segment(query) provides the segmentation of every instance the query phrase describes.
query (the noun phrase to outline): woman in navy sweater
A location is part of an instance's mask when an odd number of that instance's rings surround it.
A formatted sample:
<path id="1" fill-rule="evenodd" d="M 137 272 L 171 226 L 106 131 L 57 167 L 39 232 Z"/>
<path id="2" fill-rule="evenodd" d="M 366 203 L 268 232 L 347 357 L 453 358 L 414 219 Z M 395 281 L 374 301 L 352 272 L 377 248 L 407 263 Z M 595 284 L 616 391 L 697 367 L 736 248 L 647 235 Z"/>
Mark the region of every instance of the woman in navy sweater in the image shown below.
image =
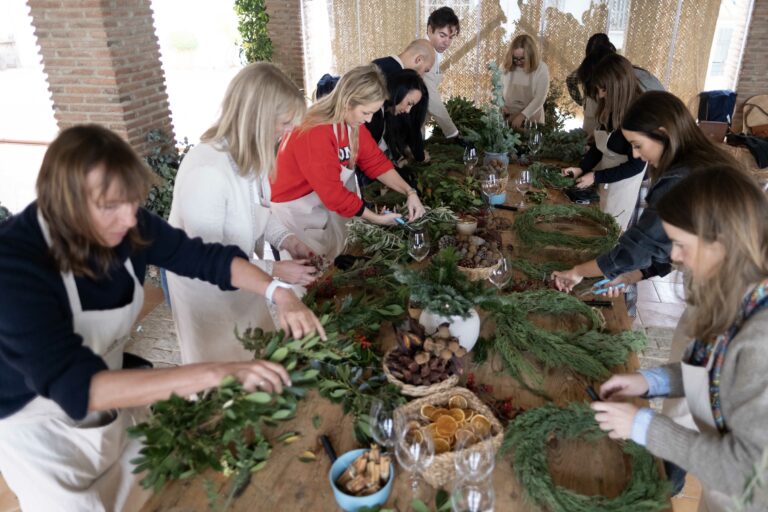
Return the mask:
<path id="1" fill-rule="evenodd" d="M 141 207 L 154 177 L 124 140 L 105 128 L 89 125 L 64 130 L 46 152 L 37 182 L 37 201 L 0 226 L 0 472 L 17 495 L 24 510 L 137 510 L 147 495 L 137 487 L 130 460 L 137 455 L 141 443 L 127 438 L 126 427 L 141 420 L 147 405 L 175 394 L 185 396 L 219 384 L 225 376 L 235 376 L 246 388 L 280 392 L 290 379 L 282 366 L 266 361 L 197 364 L 167 369 L 123 369 L 123 347 L 142 306 L 144 273 L 148 263 L 216 284 L 223 290 L 243 289 L 265 296 L 277 304 L 282 326 L 298 337 L 316 330 L 325 335 L 316 317 L 293 294 L 252 264 L 238 247 L 203 243 L 199 238 L 192 239 Z"/>

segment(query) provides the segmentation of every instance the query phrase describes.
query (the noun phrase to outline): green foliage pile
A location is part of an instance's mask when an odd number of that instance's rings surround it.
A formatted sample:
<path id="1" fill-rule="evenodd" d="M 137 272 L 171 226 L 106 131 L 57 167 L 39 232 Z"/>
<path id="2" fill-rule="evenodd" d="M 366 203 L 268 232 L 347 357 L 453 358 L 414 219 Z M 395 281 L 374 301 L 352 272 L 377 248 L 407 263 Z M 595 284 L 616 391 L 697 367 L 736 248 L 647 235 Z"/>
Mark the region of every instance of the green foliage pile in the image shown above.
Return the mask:
<path id="1" fill-rule="evenodd" d="M 558 189 L 569 188 L 575 184 L 574 178 L 562 175 L 560 167 L 554 165 L 541 162 L 536 162 L 531 164 L 528 168 L 531 174 L 531 185 L 535 188 L 542 188 L 546 187 Z"/>
<path id="2" fill-rule="evenodd" d="M 146 140 L 152 144 L 149 154 L 145 157 L 145 161 L 158 177 L 158 183 L 150 189 L 145 207 L 163 218 L 167 220 L 171 209 L 175 179 L 182 160 L 191 147 L 185 139 L 180 148 L 176 146 L 174 142 L 167 134 L 160 130 L 152 130 L 147 135 Z"/>
<path id="3" fill-rule="evenodd" d="M 576 205 L 562 205 L 544 204 L 531 207 L 516 216 L 514 226 L 519 241 L 526 246 L 531 248 L 552 247 L 564 247 L 586 251 L 594 255 L 603 253 L 614 247 L 621 233 L 621 229 L 612 216 L 592 207 Z M 542 230 L 537 228 L 537 223 L 550 223 L 558 219 L 574 219 L 582 218 L 593 222 L 602 227 L 604 231 L 604 235 L 594 236 L 582 236 L 559 232 Z"/>
<path id="4" fill-rule="evenodd" d="M 547 405 L 528 411 L 517 417 L 506 431 L 501 450 L 502 455 L 512 452 L 512 466 L 528 498 L 538 507 L 555 512 L 654 512 L 669 509 L 670 484 L 659 474 L 657 461 L 646 449 L 630 441 L 622 444 L 623 451 L 631 459 L 631 479 L 621 494 L 614 498 L 581 495 L 554 482 L 548 467 L 547 446 L 553 439 L 562 440 L 580 438 L 594 442 L 608 434 L 601 431 L 594 418 L 594 412 L 585 404 L 573 403 L 565 408 Z"/>
<path id="5" fill-rule="evenodd" d="M 260 61 L 271 61 L 273 54 L 273 45 L 267 27 L 269 20 L 269 16 L 266 11 L 266 0 L 235 0 L 234 8 L 238 18 L 238 29 L 242 39 L 240 53 L 241 58 L 246 64 Z"/>
<path id="6" fill-rule="evenodd" d="M 460 257 L 453 247 L 447 247 L 433 257 L 428 266 L 422 269 L 416 269 L 397 266 L 394 275 L 397 281 L 409 287 L 411 301 L 426 310 L 444 316 L 454 316 L 469 317 L 471 308 L 495 301 L 497 293 L 484 285 L 483 281 L 472 281 L 457 268 Z"/>
<path id="7" fill-rule="evenodd" d="M 469 130 L 478 131 L 481 127 L 482 122 L 481 118 L 483 111 L 475 105 L 474 101 L 461 96 L 452 96 L 445 102 L 445 106 L 453 122 L 458 129 L 460 134 L 464 134 Z M 439 126 L 435 123 L 433 133 L 433 137 L 445 137 Z"/>

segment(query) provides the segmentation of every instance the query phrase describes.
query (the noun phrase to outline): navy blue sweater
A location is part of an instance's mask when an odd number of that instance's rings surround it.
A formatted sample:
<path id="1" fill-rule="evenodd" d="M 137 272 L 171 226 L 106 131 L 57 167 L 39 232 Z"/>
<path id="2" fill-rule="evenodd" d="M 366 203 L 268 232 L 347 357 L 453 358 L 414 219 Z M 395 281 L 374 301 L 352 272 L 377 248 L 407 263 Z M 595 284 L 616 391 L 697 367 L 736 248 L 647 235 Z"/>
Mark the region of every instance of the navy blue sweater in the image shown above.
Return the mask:
<path id="1" fill-rule="evenodd" d="M 611 168 L 606 169 L 595 172 L 594 179 L 595 183 L 614 183 L 629 178 L 638 174 L 644 170 L 646 164 L 642 159 L 633 157 L 633 151 L 631 145 L 626 139 L 620 129 L 611 132 L 608 139 L 607 144 L 608 149 L 617 154 L 625 155 L 628 157 L 628 161 Z M 586 173 L 591 172 L 594 167 L 599 163 L 603 155 L 601 151 L 593 144 L 580 161 L 579 167 Z"/>
<path id="2" fill-rule="evenodd" d="M 73 419 L 82 419 L 87 412 L 91 378 L 94 374 L 107 368 L 103 360 L 83 344 L 83 339 L 73 331 L 73 318 L 61 275 L 51 256 L 37 220 L 37 205 L 33 202 L 24 211 L 0 225 L 0 419 L 16 412 L 37 396 L 43 396 L 56 402 Z M 107 276 L 96 280 L 85 277 L 75 278 L 83 310 L 113 309 L 124 306 L 133 299 L 134 282 L 123 263 L 129 255 L 139 281 L 143 283 L 146 267 L 149 263 L 168 269 L 180 275 L 199 278 L 217 285 L 223 290 L 232 290 L 230 268 L 233 257 L 247 257 L 238 247 L 204 243 L 199 238 L 189 239 L 183 231 L 172 227 L 159 217 L 143 209 L 139 209 L 137 226 L 142 237 L 150 243 L 147 247 L 133 252 L 127 239 L 115 248 L 116 261 Z"/>

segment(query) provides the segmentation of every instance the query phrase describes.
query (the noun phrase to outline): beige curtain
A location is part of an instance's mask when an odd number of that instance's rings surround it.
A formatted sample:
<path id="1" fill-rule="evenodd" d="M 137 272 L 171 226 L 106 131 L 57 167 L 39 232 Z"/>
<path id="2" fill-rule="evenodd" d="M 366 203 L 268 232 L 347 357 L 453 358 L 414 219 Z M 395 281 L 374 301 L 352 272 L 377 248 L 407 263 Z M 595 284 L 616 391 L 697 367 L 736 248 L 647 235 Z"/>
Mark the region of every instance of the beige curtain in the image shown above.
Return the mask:
<path id="1" fill-rule="evenodd" d="M 721 0 L 621 0 L 593 1 L 585 11 L 576 14 L 566 11 L 564 0 L 480 0 L 436 2 L 432 0 L 328 0 L 335 72 L 340 73 L 378 57 L 399 53 L 414 37 L 426 37 L 426 18 L 430 11 L 444 4 L 454 8 L 461 21 L 461 33 L 444 55 L 442 69 L 445 76 L 442 86 L 442 96 L 461 95 L 482 103 L 490 97 L 490 80 L 486 65 L 493 60 L 500 62 L 510 41 L 519 33 L 526 32 L 536 37 L 552 78 L 561 81 L 582 62 L 586 42 L 591 34 L 616 29 L 608 22 L 613 10 L 625 10 L 624 43 L 622 53 L 635 64 L 647 69 L 659 78 L 669 90 L 688 103 L 703 87 L 709 54 Z"/>

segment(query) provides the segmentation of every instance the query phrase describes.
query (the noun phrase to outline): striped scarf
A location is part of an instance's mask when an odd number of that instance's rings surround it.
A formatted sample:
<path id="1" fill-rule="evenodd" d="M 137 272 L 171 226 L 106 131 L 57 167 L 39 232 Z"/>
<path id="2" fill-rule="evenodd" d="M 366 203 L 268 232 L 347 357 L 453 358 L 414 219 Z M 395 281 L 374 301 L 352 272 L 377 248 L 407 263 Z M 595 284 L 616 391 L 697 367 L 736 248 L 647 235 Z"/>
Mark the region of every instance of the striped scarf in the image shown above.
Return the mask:
<path id="1" fill-rule="evenodd" d="M 710 401 L 716 426 L 722 434 L 726 431 L 725 420 L 722 413 L 720 394 L 721 371 L 729 344 L 752 314 L 759 311 L 768 305 L 768 278 L 756 286 L 745 298 L 741 308 L 742 313 L 726 333 L 719 335 L 715 343 L 707 343 L 697 339 L 694 343 L 692 352 L 688 363 L 697 366 L 707 366 L 710 357 L 715 357 L 714 363 L 710 372 Z"/>

